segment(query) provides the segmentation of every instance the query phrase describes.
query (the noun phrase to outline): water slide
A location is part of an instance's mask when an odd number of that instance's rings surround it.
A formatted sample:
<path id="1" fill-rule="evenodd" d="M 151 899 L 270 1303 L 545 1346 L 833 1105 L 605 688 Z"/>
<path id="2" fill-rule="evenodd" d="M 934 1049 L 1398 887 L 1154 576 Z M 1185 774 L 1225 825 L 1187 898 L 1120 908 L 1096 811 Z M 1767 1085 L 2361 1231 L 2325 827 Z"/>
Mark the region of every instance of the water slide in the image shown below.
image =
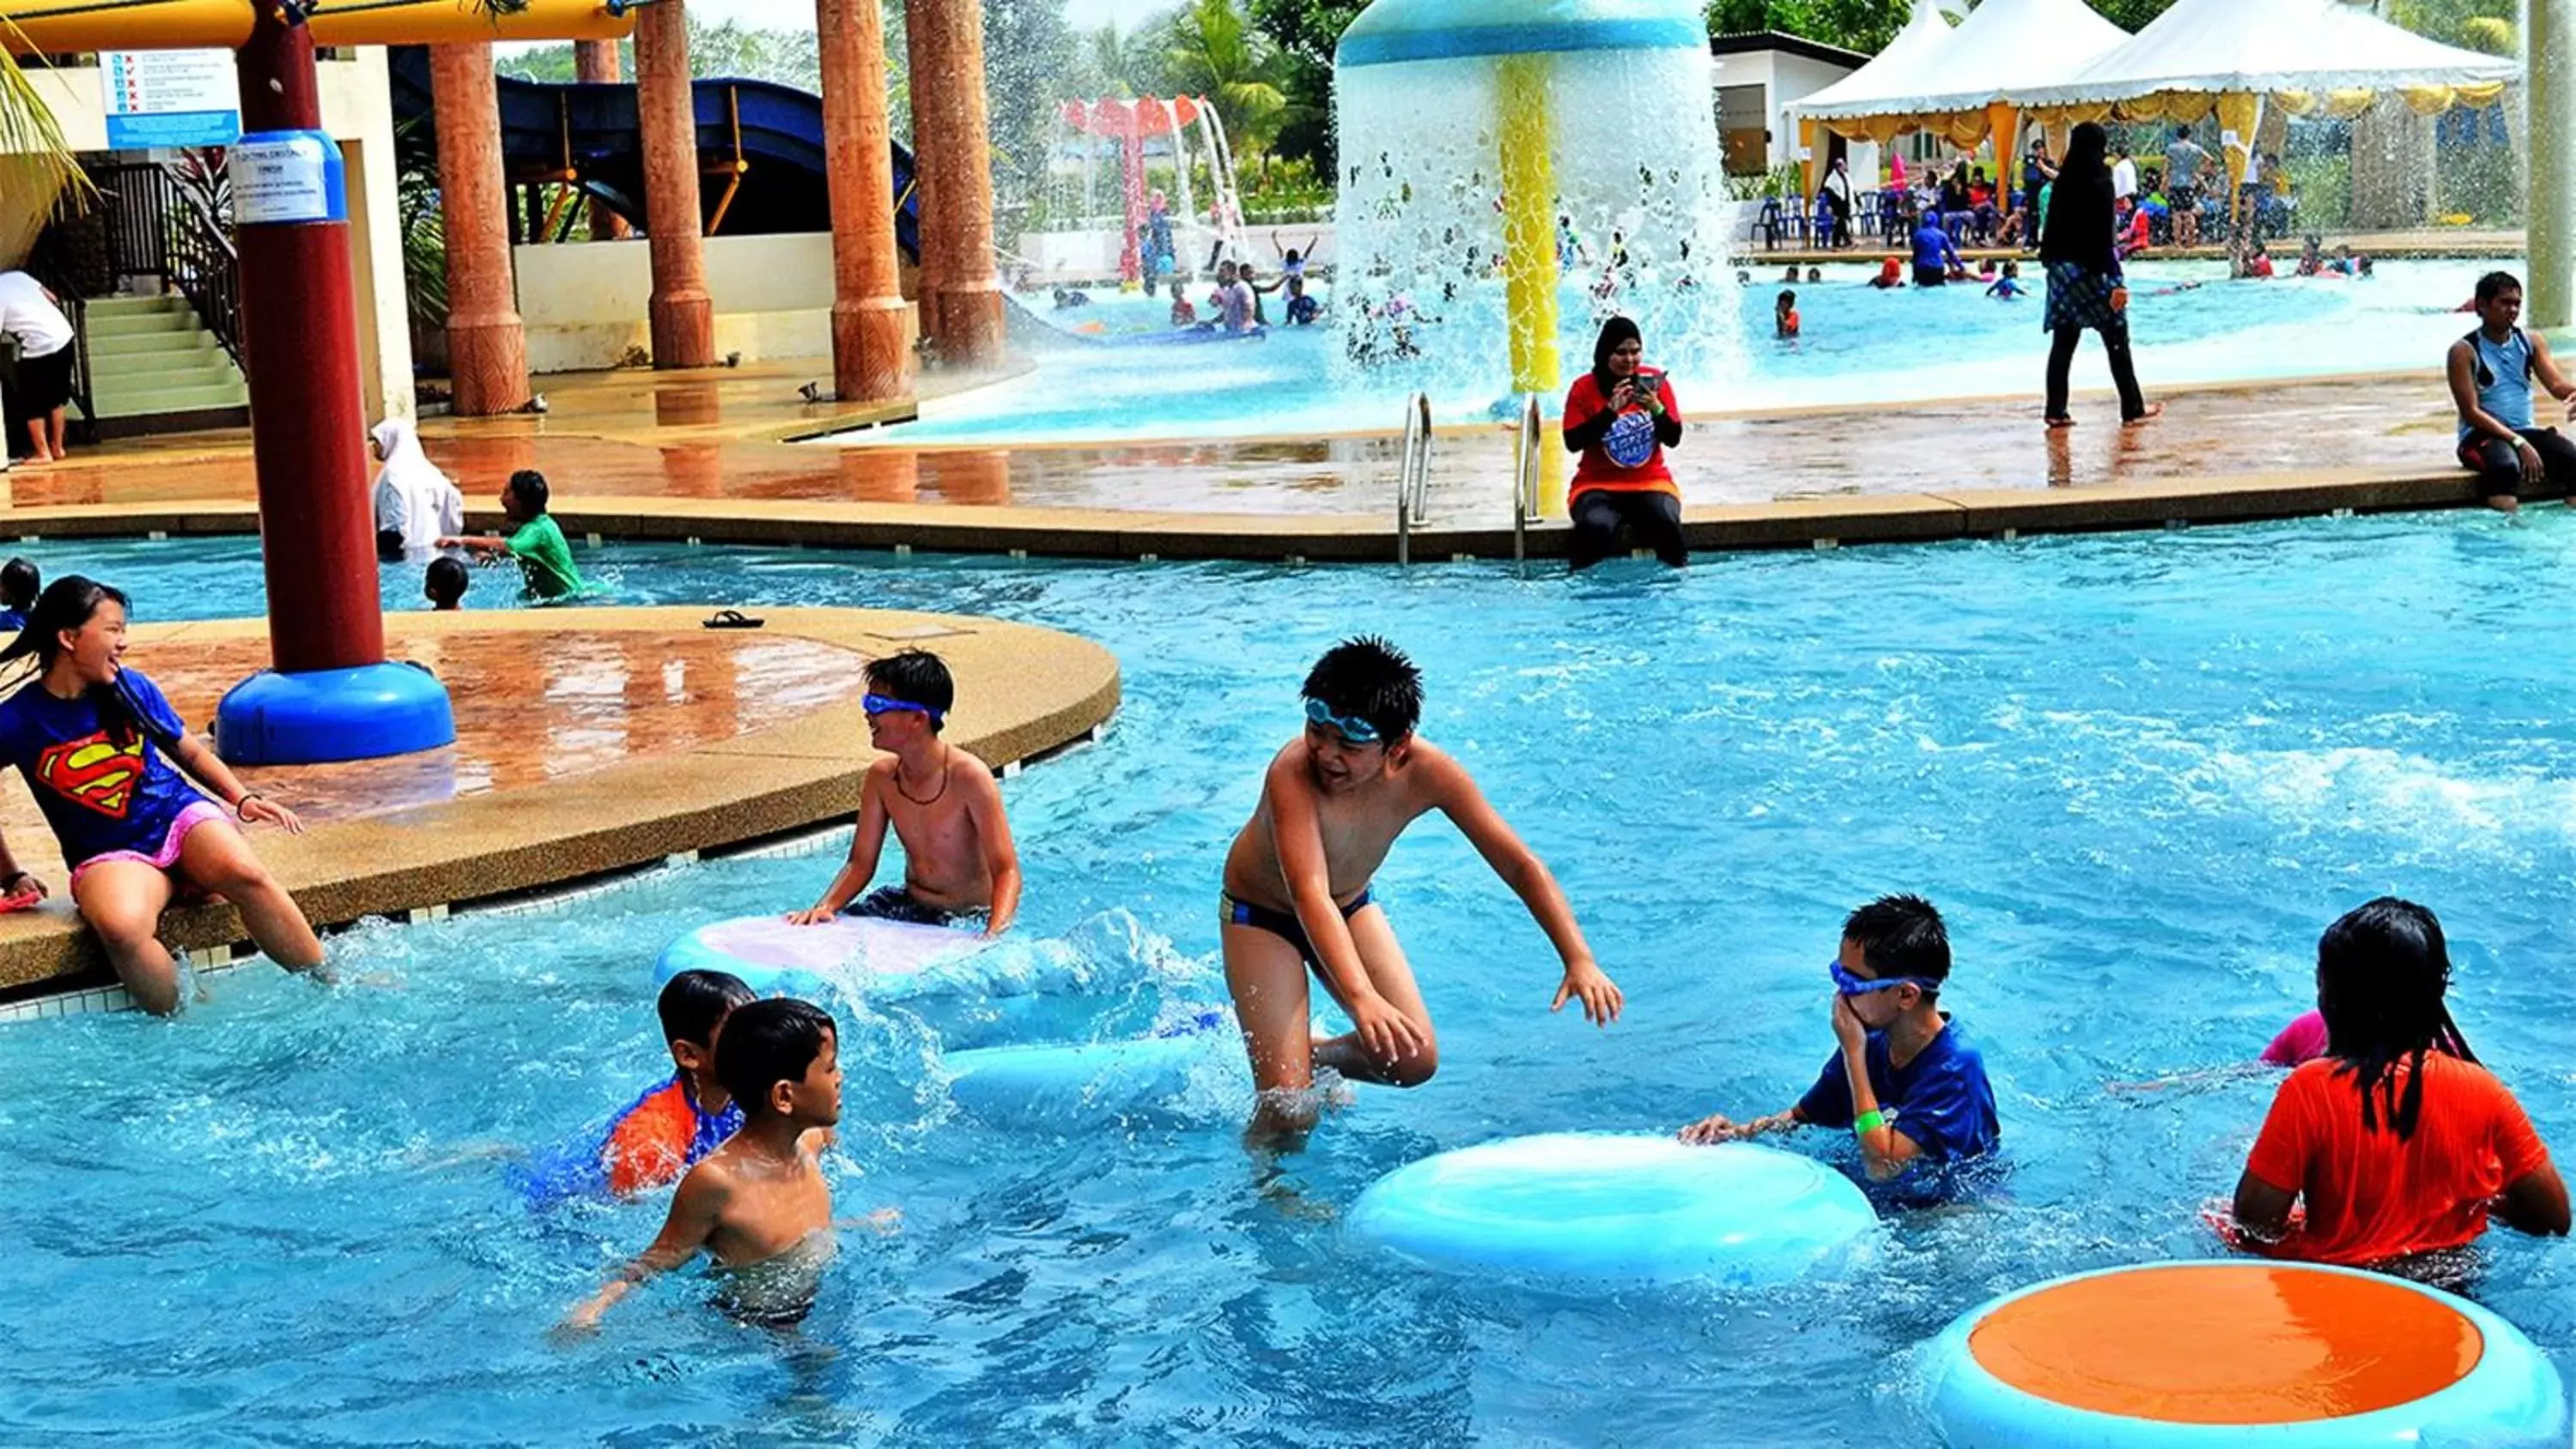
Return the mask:
<path id="1" fill-rule="evenodd" d="M 702 79 L 694 83 L 694 105 L 702 163 L 701 205 L 710 235 L 747 235 L 829 232 L 821 99 L 788 86 L 753 80 Z M 498 82 L 505 170 L 512 183 L 577 175 L 582 186 L 640 229 L 646 219 L 637 94 L 634 84 L 535 83 L 503 76 Z M 393 105 L 407 145 L 434 148 L 430 67 L 426 49 L 402 46 L 389 55 Z M 908 257 L 918 258 L 919 203 L 912 155 L 898 143 L 892 150 L 897 242 Z"/>

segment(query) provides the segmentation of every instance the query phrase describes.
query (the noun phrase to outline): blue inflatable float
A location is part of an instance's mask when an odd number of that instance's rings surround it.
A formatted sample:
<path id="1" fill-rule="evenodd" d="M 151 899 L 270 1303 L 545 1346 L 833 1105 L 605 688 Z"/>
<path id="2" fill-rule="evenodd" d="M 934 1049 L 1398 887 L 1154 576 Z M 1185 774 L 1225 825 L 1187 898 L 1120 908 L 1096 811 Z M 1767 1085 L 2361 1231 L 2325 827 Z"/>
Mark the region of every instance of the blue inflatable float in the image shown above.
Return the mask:
<path id="1" fill-rule="evenodd" d="M 1256 324 L 1241 332 L 1229 333 L 1213 322 L 1195 326 L 1167 330 L 1117 334 L 1089 339 L 1099 345 L 1116 348 L 1142 348 L 1207 345 L 1263 340 L 1268 334 L 1267 325 Z"/>
<path id="2" fill-rule="evenodd" d="M 656 988 L 684 970 L 700 969 L 730 972 L 762 994 L 817 995 L 833 990 L 860 994 L 874 988 L 908 989 L 933 968 L 963 958 L 985 944 L 980 936 L 959 930 L 858 917 L 841 917 L 813 926 L 791 925 L 783 914 L 729 919 L 702 926 L 679 937 L 662 952 L 655 973 Z"/>
<path id="3" fill-rule="evenodd" d="M 1205 1012 L 1147 1038 L 1093 1042 L 994 1046 L 948 1053 L 952 1097 L 963 1107 L 982 1118 L 1036 1120 L 1136 1111 L 1180 1093 L 1197 1072 L 1243 1066 L 1242 1053 L 1223 1013 Z"/>
<path id="4" fill-rule="evenodd" d="M 1805 1157 L 1758 1145 L 1687 1146 L 1667 1137 L 1593 1133 L 1560 1133 L 1510 1139 L 1436 1155 L 1392 1172 L 1365 1190 L 1348 1220 L 1353 1234 L 1430 1265 L 1601 1279 L 1668 1281 L 1704 1278 L 1743 1286 L 1792 1281 L 1873 1230 L 1878 1218 L 1861 1190 L 1837 1171 Z"/>
<path id="5" fill-rule="evenodd" d="M 2566 1398 L 2556 1369 L 2522 1332 L 2475 1304 L 2405 1280 L 2343 1268 L 2242 1259 L 2122 1267 L 2055 1280 L 2000 1298 L 1963 1316 L 1930 1345 L 1931 1417 L 1952 1449 L 2018 1449 L 2022 1446 L 2078 1444 L 2109 1449 L 2317 1449 L 2404 1444 L 2558 1449 L 2570 1442 Z"/>

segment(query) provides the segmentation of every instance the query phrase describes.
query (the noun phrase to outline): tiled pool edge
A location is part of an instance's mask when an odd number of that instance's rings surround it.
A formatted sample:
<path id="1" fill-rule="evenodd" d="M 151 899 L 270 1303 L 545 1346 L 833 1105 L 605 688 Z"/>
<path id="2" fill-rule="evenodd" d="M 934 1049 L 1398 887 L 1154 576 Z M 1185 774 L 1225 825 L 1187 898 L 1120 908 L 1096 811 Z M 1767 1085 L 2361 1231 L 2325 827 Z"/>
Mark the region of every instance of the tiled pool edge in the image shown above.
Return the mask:
<path id="1" fill-rule="evenodd" d="M 1279 515 L 1024 507 L 608 497 L 566 500 L 555 517 L 577 539 L 1031 555 L 1067 558 L 1385 563 L 1395 560 L 1397 538 L 1391 515 Z M 2164 527 L 2168 525 L 2474 506 L 2479 500 L 2474 474 L 2448 467 L 2429 471 L 2368 471 L 2182 478 L 2071 488 L 1981 489 L 1802 498 L 1685 508 L 1685 535 L 1694 552 L 1717 552 Z M 7 525 L 22 539 L 242 535 L 258 531 L 257 507 L 245 502 L 189 506 L 96 504 L 14 510 Z M 1515 538 L 1508 525 L 1444 526 L 1416 528 L 1411 545 L 1416 560 L 1512 558 Z M 1533 527 L 1524 541 L 1529 557 L 1562 557 L 1567 526 L 1552 520 Z"/>
<path id="2" fill-rule="evenodd" d="M 303 838 L 262 837 L 262 850 L 310 916 L 328 929 L 377 918 L 428 919 L 454 912 L 546 911 L 645 871 L 703 857 L 792 852 L 827 837 L 854 812 L 865 755 L 859 706 L 853 701 L 819 708 L 778 726 L 683 751 L 651 755 L 528 789 L 467 796 L 400 812 L 319 826 Z M 955 741 L 1005 774 L 1097 738 L 1119 703 L 1115 658 L 1095 643 L 1055 631 L 984 618 L 866 610 L 770 610 L 770 630 L 877 653 L 914 641 L 925 624 L 936 624 L 971 705 L 959 711 Z M 65 906 L 0 920 L 0 993 L 0 1022 L 122 1008 L 122 992 L 104 981 L 94 945 Z M 695 609 L 616 609 L 449 616 L 396 615 L 396 629 L 559 628 L 570 620 L 596 628 L 655 632 L 699 629 Z M 165 916 L 163 940 L 201 970 L 231 960 L 243 945 L 237 917 L 228 907 L 198 907 Z M 170 631 L 253 631 L 259 620 L 165 626 Z"/>

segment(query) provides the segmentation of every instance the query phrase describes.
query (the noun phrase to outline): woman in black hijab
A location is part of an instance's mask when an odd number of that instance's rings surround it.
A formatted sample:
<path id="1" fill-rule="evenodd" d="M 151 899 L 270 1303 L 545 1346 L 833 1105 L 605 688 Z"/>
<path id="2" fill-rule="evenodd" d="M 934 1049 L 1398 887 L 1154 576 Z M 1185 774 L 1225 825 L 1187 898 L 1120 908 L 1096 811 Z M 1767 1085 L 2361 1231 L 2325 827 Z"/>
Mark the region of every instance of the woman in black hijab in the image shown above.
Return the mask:
<path id="1" fill-rule="evenodd" d="M 2141 423 L 2161 412 L 2161 405 L 2145 402 L 2136 379 L 2125 315 L 2128 296 L 2115 244 L 2114 187 L 2105 157 L 2108 136 L 2099 124 L 2088 122 L 2075 126 L 2065 160 L 2054 183 L 2039 249 L 2047 283 L 2044 325 L 2053 337 L 2046 372 L 2046 424 L 2053 429 L 2072 425 L 2068 410 L 2069 371 L 2082 331 L 2089 329 L 2100 333 L 2119 394 L 2123 424 Z"/>
<path id="2" fill-rule="evenodd" d="M 1677 488 L 1663 454 L 1681 441 L 1683 426 L 1669 381 L 1661 372 L 1642 366 L 1642 339 L 1637 324 L 1622 315 L 1607 320 L 1596 342 L 1594 369 L 1574 382 L 1566 403 L 1562 432 L 1567 449 L 1582 456 L 1571 486 L 1570 511 L 1574 528 L 1569 553 L 1572 568 L 1581 569 L 1615 553 L 1624 526 L 1637 546 L 1652 548 L 1663 562 L 1677 568 L 1686 562 Z"/>

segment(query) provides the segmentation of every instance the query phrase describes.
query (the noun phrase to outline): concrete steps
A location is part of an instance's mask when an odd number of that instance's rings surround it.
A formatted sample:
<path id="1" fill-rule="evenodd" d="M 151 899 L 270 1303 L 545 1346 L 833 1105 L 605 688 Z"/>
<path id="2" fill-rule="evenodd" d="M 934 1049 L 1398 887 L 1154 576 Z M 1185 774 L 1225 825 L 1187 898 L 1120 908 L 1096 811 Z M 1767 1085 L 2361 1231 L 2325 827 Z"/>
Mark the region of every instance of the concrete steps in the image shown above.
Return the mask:
<path id="1" fill-rule="evenodd" d="M 151 419 L 167 415 L 175 426 L 204 426 L 206 415 L 248 408 L 247 388 L 238 369 L 183 296 L 95 298 L 87 303 L 84 325 L 87 334 L 91 392 L 97 421 L 121 433 L 152 431 Z"/>

